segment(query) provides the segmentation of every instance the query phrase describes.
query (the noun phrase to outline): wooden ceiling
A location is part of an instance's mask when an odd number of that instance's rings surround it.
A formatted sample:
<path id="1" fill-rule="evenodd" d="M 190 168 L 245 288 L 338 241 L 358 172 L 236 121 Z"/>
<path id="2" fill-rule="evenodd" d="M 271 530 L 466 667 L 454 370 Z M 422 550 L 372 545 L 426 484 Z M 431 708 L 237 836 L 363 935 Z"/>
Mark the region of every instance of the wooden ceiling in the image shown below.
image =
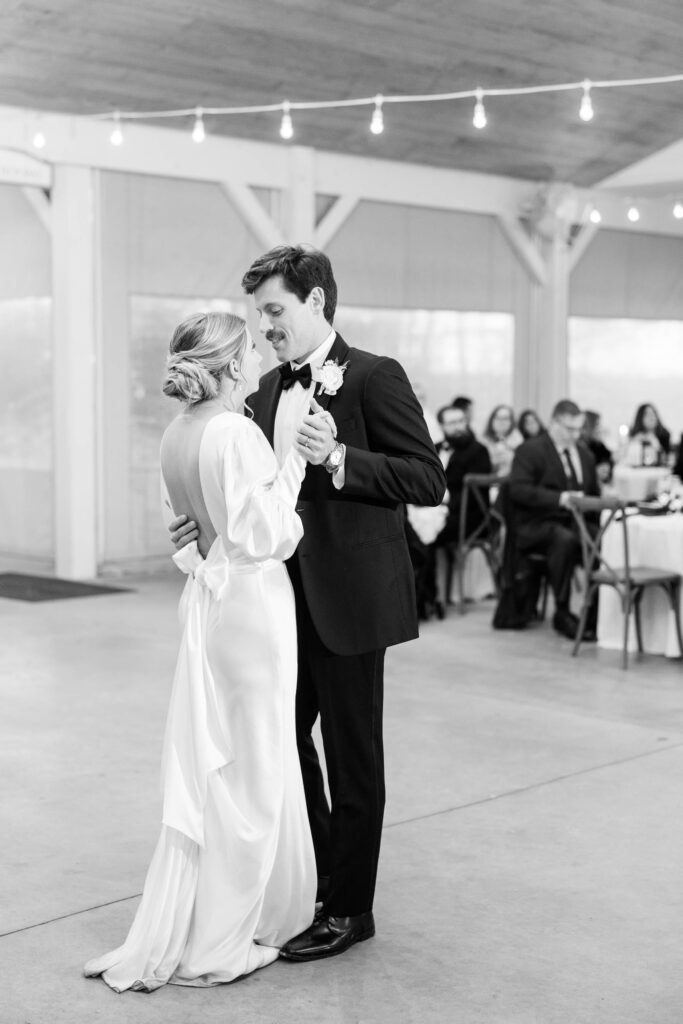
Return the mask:
<path id="1" fill-rule="evenodd" d="M 270 103 L 291 100 L 324 100 L 388 94 L 439 93 L 463 89 L 539 85 L 591 79 L 641 78 L 683 72 L 683 0 L 377 0 L 4 0 L 0 41 L 0 104 L 79 114 Z M 472 101 L 385 106 L 385 133 L 375 137 L 368 132 L 370 108 L 299 112 L 294 115 L 295 143 L 316 148 L 545 181 L 561 180 L 588 187 L 683 136 L 683 82 L 678 84 L 594 91 L 595 119 L 587 125 L 578 119 L 579 92 L 487 99 L 488 127 L 481 133 L 472 128 Z M 279 142 L 277 113 L 206 119 L 207 132 Z M 181 121 L 163 122 L 180 129 Z"/>

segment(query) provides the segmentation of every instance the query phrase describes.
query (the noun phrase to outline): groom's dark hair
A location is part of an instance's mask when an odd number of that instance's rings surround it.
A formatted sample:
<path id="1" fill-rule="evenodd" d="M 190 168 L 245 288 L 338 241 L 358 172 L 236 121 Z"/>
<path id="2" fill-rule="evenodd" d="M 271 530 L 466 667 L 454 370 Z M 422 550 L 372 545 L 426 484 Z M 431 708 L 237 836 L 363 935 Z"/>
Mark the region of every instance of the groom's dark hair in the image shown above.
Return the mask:
<path id="1" fill-rule="evenodd" d="M 333 324 L 337 301 L 337 288 L 330 261 L 324 253 L 310 246 L 301 244 L 278 246 L 256 259 L 245 273 L 241 283 L 245 293 L 251 295 L 265 281 L 274 276 L 281 276 L 286 289 L 295 294 L 301 302 L 305 301 L 314 287 L 320 287 L 324 293 L 324 316 L 327 323 Z"/>

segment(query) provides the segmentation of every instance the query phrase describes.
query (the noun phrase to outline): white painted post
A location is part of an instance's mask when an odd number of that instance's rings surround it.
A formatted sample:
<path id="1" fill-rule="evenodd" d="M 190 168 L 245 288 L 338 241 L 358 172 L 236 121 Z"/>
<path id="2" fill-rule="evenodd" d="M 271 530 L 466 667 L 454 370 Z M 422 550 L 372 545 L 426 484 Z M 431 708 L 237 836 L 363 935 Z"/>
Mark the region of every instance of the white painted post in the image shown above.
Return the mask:
<path id="1" fill-rule="evenodd" d="M 300 242 L 314 244 L 315 232 L 315 151 L 307 147 L 293 146 L 289 152 L 289 183 L 284 196 L 284 232 L 286 241 L 293 245 Z"/>
<path id="2" fill-rule="evenodd" d="M 97 484 L 96 291 L 95 196 L 93 171 L 88 168 L 62 165 L 55 167 L 52 202 L 53 328 L 55 551 L 56 574 L 69 579 L 93 578 L 97 570 Z"/>

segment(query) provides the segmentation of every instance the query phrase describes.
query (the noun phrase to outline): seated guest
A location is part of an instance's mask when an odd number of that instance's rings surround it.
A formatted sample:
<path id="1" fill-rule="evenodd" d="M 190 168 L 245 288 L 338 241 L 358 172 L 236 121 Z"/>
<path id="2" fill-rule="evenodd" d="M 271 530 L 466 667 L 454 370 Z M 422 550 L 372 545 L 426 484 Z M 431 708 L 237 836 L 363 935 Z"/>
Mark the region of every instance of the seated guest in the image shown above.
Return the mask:
<path id="1" fill-rule="evenodd" d="M 522 443 L 523 438 L 515 426 L 515 419 L 513 409 L 508 405 L 502 404 L 495 407 L 490 415 L 483 435 L 482 440 L 489 452 L 492 466 L 492 471 L 498 475 L 505 476 L 509 474 L 515 450 Z"/>
<path id="2" fill-rule="evenodd" d="M 569 508 L 571 494 L 600 495 L 593 455 L 579 443 L 585 417 L 575 402 L 565 399 L 555 405 L 548 431 L 523 443 L 516 451 L 510 475 L 510 497 L 513 509 L 516 542 L 520 551 L 526 553 L 541 553 L 546 557 L 548 578 L 555 600 L 554 629 L 572 639 L 577 635 L 578 618 L 570 612 L 570 595 L 573 572 L 581 560 L 581 547 L 575 523 Z M 597 605 L 589 615 L 584 640 L 595 639 Z"/>
<path id="3" fill-rule="evenodd" d="M 444 467 L 447 481 L 447 490 L 444 500 L 447 504 L 446 520 L 433 545 L 433 556 L 436 551 L 458 543 L 460 516 L 464 487 L 464 476 L 469 473 L 486 474 L 491 472 L 491 461 L 486 447 L 476 439 L 468 427 L 464 409 L 447 406 L 440 409 L 437 415 L 444 434 L 444 440 L 437 448 Z M 477 502 L 468 501 L 465 528 L 466 537 L 474 532 L 483 520 L 483 513 Z M 448 597 L 445 582 L 449 574 L 447 565 L 438 575 L 436 613 L 441 616 Z"/>
<path id="4" fill-rule="evenodd" d="M 524 440 L 537 436 L 545 431 L 543 424 L 535 411 L 531 409 L 526 409 L 520 415 L 517 425 L 518 430 Z"/>
<path id="5" fill-rule="evenodd" d="M 612 453 L 601 439 L 601 415 L 593 411 L 585 410 L 584 427 L 582 433 L 582 441 L 594 457 L 597 475 L 599 480 L 602 484 L 611 482 L 614 460 Z"/>
<path id="6" fill-rule="evenodd" d="M 638 407 L 634 420 L 629 432 L 629 442 L 626 450 L 625 461 L 628 466 L 651 466 L 666 465 L 667 459 L 670 449 L 670 433 L 662 424 L 653 405 L 648 402 Z"/>
<path id="7" fill-rule="evenodd" d="M 452 400 L 451 405 L 453 408 L 462 410 L 465 414 L 468 429 L 471 431 L 471 426 L 474 410 L 474 403 L 472 399 L 466 396 L 459 395 Z"/>

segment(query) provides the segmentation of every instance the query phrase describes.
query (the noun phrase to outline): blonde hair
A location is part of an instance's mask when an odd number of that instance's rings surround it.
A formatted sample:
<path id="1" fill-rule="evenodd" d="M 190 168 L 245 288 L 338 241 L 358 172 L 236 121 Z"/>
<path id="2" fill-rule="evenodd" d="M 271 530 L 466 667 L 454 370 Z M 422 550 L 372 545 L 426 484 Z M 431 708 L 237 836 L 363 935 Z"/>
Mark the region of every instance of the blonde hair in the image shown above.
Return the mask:
<path id="1" fill-rule="evenodd" d="M 162 386 L 163 394 L 193 404 L 216 397 L 220 390 L 222 380 L 232 359 L 241 360 L 245 354 L 247 343 L 246 323 L 242 318 L 230 313 L 218 312 L 192 314 L 175 329 L 170 345 L 166 373 Z"/>

